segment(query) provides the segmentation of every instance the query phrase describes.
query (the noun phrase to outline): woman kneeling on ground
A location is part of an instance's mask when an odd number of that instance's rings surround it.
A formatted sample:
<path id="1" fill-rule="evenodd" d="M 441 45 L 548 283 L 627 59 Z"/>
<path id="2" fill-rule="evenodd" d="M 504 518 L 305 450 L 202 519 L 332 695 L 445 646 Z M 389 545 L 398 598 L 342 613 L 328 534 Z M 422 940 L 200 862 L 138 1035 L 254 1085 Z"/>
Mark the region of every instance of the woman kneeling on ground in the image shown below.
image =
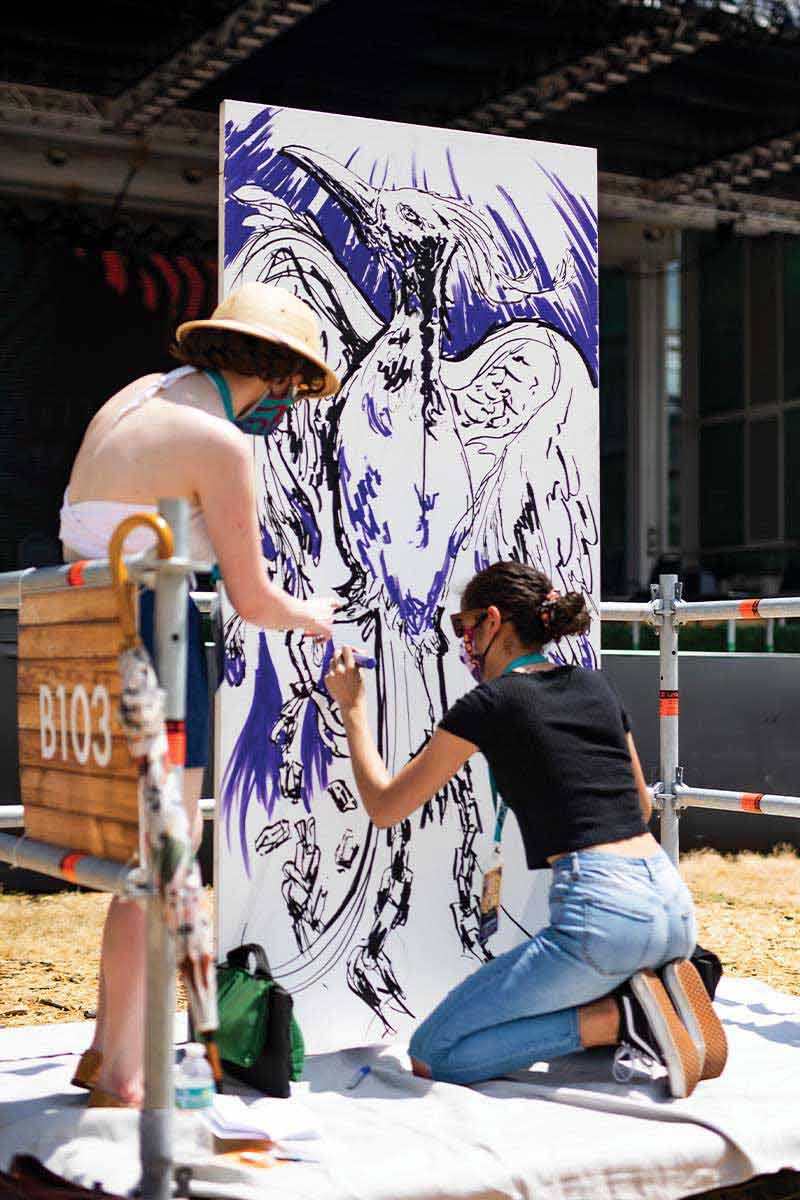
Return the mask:
<path id="1" fill-rule="evenodd" d="M 139 377 L 109 399 L 91 421 L 75 461 L 61 512 L 61 538 L 66 560 L 106 557 L 112 532 L 125 516 L 154 508 L 161 497 L 189 500 L 189 555 L 196 564 L 218 565 L 230 601 L 240 616 L 263 629 L 302 630 L 328 640 L 338 602 L 330 597 L 299 600 L 271 582 L 266 573 L 257 516 L 251 435 L 269 434 L 295 402 L 334 394 L 340 383 L 322 357 L 319 330 L 313 310 L 289 292 L 257 283 L 248 283 L 228 294 L 209 319 L 186 323 L 178 329 L 176 355 L 184 365 L 172 372 Z M 141 1104 L 145 962 L 144 914 L 137 902 L 111 901 L 103 936 L 98 1007 L 93 1044 L 83 1057 L 72 1082 L 92 1090 L 91 1105 L 134 1106 Z M 183 799 L 198 846 L 203 825 L 199 804 L 209 736 L 209 691 L 199 611 L 190 602 Z M 140 634 L 153 655 L 153 592 L 144 590 L 140 599 Z M 135 529 L 124 545 L 128 555 L 149 549 L 155 540 L 151 532 Z"/>
<path id="2" fill-rule="evenodd" d="M 477 574 L 467 586 L 452 625 L 479 685 L 453 704 L 424 750 L 391 779 L 368 728 L 364 683 L 348 648 L 336 654 L 325 684 L 338 703 L 346 729 L 356 782 L 368 816 L 379 828 L 398 824 L 437 793 L 477 750 L 485 755 L 502 799 L 517 817 L 529 869 L 553 867 L 549 925 L 515 948 L 487 962 L 451 991 L 411 1037 L 410 1052 L 416 1074 L 447 1082 L 468 1084 L 529 1067 L 533 1063 L 594 1046 L 616 1046 L 615 1078 L 630 1079 L 634 1060 L 665 1064 L 672 1096 L 689 1096 L 699 1079 L 720 1074 L 726 1058 L 725 1036 L 698 975 L 688 959 L 696 943 L 692 898 L 673 865 L 647 830 L 651 803 L 624 709 L 601 672 L 551 663 L 541 653 L 543 645 L 588 630 L 589 616 L 580 593 L 556 594 L 546 576 L 526 565 L 500 561 Z"/>

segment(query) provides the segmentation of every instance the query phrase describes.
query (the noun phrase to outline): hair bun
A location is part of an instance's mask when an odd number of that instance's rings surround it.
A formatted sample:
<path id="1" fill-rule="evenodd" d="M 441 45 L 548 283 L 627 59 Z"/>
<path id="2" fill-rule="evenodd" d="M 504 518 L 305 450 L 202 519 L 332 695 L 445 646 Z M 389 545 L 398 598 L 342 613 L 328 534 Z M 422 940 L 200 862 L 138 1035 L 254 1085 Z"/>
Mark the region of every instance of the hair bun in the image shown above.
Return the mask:
<path id="1" fill-rule="evenodd" d="M 584 596 L 580 593 L 574 591 L 561 594 L 551 592 L 542 603 L 542 621 L 551 640 L 556 641 L 565 636 L 582 634 L 588 631 L 591 621 Z"/>

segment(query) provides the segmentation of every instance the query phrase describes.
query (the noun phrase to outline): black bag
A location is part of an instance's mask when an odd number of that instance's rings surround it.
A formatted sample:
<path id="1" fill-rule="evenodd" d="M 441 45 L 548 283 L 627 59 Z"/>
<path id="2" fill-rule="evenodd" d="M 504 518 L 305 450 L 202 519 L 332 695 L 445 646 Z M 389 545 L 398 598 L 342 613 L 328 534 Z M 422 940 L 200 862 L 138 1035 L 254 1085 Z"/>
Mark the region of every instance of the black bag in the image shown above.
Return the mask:
<path id="1" fill-rule="evenodd" d="M 720 979 L 723 973 L 721 961 L 715 953 L 702 947 L 698 944 L 693 951 L 690 960 L 698 972 L 711 999 L 713 1000 Z"/>
<path id="2" fill-rule="evenodd" d="M 228 953 L 226 963 L 217 966 L 219 1025 L 216 1039 L 223 1067 L 229 1074 L 267 1095 L 283 1098 L 290 1096 L 290 1082 L 301 1077 L 304 1058 L 304 1046 L 301 1032 L 292 1012 L 293 1004 L 291 994 L 273 980 L 263 946 L 248 943 Z M 255 961 L 255 970 L 248 969 L 251 956 Z"/>

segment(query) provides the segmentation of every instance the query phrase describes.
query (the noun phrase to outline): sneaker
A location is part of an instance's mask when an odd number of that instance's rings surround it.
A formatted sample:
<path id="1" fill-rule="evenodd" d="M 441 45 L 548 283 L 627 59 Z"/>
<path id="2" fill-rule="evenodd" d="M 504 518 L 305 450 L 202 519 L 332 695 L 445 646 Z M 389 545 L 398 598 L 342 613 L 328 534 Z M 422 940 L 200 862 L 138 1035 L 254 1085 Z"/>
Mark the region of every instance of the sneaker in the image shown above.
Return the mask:
<path id="1" fill-rule="evenodd" d="M 616 1082 L 629 1082 L 638 1066 L 650 1069 L 656 1062 L 666 1066 L 669 1093 L 674 1098 L 684 1098 L 691 1095 L 700 1077 L 701 1061 L 692 1039 L 680 1019 L 657 975 L 650 969 L 637 972 L 616 994 L 620 1015 L 620 1043 L 615 1054 L 613 1071 Z"/>
<path id="2" fill-rule="evenodd" d="M 724 1029 L 714 1009 L 706 988 L 699 973 L 689 960 L 674 960 L 659 969 L 658 973 L 681 1020 L 685 1026 L 696 1047 L 702 1066 L 700 1079 L 717 1078 L 722 1072 L 726 1063 L 728 1051 L 727 1040 Z"/>

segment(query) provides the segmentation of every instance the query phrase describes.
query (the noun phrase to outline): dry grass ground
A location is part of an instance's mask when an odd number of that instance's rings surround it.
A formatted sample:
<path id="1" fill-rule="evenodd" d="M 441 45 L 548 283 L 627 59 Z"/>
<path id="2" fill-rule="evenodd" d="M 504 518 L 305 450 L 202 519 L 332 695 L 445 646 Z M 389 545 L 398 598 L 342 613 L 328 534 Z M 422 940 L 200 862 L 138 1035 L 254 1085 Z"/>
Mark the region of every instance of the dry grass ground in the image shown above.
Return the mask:
<path id="1" fill-rule="evenodd" d="M 681 867 L 696 900 L 701 942 L 718 953 L 728 974 L 759 978 L 779 990 L 800 995 L 800 858 L 792 849 L 782 849 L 768 856 L 747 853 L 724 856 L 707 850 L 688 854 Z M 92 893 L 65 893 L 38 897 L 0 893 L 0 1024 L 17 1025 L 83 1019 L 93 1015 L 101 932 L 110 897 Z"/>

